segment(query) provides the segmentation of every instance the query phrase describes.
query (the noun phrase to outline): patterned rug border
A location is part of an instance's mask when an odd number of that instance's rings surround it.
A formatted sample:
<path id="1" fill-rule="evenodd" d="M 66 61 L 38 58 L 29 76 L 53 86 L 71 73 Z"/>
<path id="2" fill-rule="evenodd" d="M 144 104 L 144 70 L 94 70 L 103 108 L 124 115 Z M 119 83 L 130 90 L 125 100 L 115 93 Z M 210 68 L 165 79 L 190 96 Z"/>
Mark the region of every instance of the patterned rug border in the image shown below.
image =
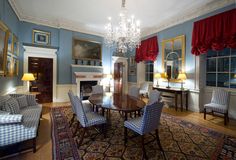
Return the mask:
<path id="1" fill-rule="evenodd" d="M 68 108 L 71 106 L 58 106 L 51 108 L 50 114 L 51 122 L 51 130 L 52 146 L 52 154 L 53 152 L 52 158 L 55 160 L 60 160 L 59 156 L 58 158 L 57 155 L 58 150 L 57 152 L 56 147 L 58 147 L 56 143 L 56 139 L 58 139 L 54 136 L 55 134 L 55 128 L 54 130 L 55 124 L 54 125 L 53 121 L 55 118 L 53 117 L 52 110 L 57 109 L 64 108 Z M 73 152 L 78 160 L 81 159 L 78 152 L 77 151 L 76 149 L 75 151 L 75 147 L 77 150 L 77 146 L 74 141 L 70 141 L 73 146 Z M 70 139 L 74 139 L 72 137 L 72 132 L 68 132 L 70 133 L 69 137 L 70 135 Z M 69 129 L 70 129 L 69 126 L 70 125 L 66 123 L 66 127 Z M 65 115 L 63 115 L 64 117 L 62 118 L 66 119 Z"/>

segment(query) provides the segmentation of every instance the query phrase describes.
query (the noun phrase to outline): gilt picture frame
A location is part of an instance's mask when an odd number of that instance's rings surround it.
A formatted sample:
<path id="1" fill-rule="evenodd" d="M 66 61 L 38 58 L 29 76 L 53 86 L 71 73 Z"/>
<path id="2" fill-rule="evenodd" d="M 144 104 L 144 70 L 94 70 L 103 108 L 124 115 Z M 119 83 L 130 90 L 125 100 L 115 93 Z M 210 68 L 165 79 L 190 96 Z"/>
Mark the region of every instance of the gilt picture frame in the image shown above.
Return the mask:
<path id="1" fill-rule="evenodd" d="M 4 76 L 6 64 L 7 48 L 7 46 L 8 40 L 7 40 L 9 32 L 7 27 L 1 20 L 0 23 L 0 76 Z"/>
<path id="2" fill-rule="evenodd" d="M 102 59 L 102 50 L 101 43 L 99 42 L 87 40 L 82 39 L 74 37 L 73 39 L 72 48 L 72 58 L 75 60 L 88 60 L 101 61 Z"/>
<path id="3" fill-rule="evenodd" d="M 47 46 L 51 44 L 51 34 L 50 32 L 34 29 L 33 28 L 32 35 L 32 43 L 34 44 L 41 45 L 45 45 Z"/>

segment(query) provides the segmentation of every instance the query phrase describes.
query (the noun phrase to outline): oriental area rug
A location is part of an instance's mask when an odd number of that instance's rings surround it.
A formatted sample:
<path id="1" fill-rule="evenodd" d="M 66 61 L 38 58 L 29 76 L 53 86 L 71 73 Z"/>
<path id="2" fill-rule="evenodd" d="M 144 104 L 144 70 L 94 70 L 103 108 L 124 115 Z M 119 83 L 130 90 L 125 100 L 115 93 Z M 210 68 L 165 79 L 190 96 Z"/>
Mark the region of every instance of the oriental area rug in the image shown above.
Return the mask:
<path id="1" fill-rule="evenodd" d="M 103 134 L 99 134 L 95 129 L 91 129 L 89 136 L 85 138 L 83 143 L 78 150 L 76 141 L 79 141 L 79 132 L 73 139 L 73 132 L 77 126 L 75 121 L 71 127 L 69 127 L 69 121 L 72 116 L 71 108 L 67 106 L 65 107 L 60 107 L 52 108 L 51 114 L 52 126 L 53 158 L 57 160 L 74 160 L 78 159 L 85 160 L 140 160 L 142 156 L 141 145 L 141 137 L 139 136 L 133 137 L 134 133 L 130 131 L 127 133 L 134 138 L 128 140 L 126 146 L 124 145 L 123 134 L 123 127 L 124 121 L 121 115 L 116 112 L 111 112 L 110 120 L 107 129 L 107 135 L 105 139 Z M 161 123 L 159 127 L 159 133 L 161 144 L 164 150 L 164 154 L 160 150 L 156 140 L 154 134 L 145 135 L 145 141 L 147 142 L 152 141 L 144 146 L 149 160 L 168 159 L 172 160 L 183 159 L 195 160 L 212 159 L 236 159 L 236 138 L 228 136 L 213 130 L 180 119 L 171 115 L 162 112 Z"/>

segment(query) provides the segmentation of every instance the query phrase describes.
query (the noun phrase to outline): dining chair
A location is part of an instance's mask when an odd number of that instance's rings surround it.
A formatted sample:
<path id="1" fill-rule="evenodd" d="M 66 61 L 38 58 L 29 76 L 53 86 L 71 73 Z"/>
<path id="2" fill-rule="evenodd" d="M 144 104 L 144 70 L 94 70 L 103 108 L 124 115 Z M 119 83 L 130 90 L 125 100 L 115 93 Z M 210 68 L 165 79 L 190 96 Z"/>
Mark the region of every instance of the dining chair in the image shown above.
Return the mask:
<path id="1" fill-rule="evenodd" d="M 149 99 L 147 104 L 150 105 L 161 100 L 161 93 L 159 91 L 155 90 L 151 90 L 149 93 Z"/>
<path id="2" fill-rule="evenodd" d="M 224 125 L 227 125 L 228 120 L 229 122 L 228 112 L 230 96 L 230 93 L 220 88 L 218 88 L 213 90 L 211 102 L 209 104 L 205 104 L 204 107 L 204 119 L 206 119 L 206 114 L 208 113 L 212 113 L 210 114 L 214 115 L 214 112 L 219 113 L 224 115 Z M 209 111 L 211 112 L 208 112 Z"/>
<path id="3" fill-rule="evenodd" d="M 75 109 L 76 105 L 75 104 L 75 99 L 74 101 L 75 97 L 74 93 L 70 90 L 69 90 L 68 94 L 71 104 L 73 115 L 70 121 L 69 122 L 69 126 L 70 128 L 73 123 L 76 115 L 75 113 Z M 88 102 L 84 102 L 82 101 L 84 108 L 85 112 L 91 112 L 92 110 L 91 104 L 87 103 Z"/>
<path id="4" fill-rule="evenodd" d="M 101 85 L 94 85 L 96 86 L 92 86 L 92 94 L 101 94 L 105 91 L 103 91 L 103 86 Z"/>
<path id="5" fill-rule="evenodd" d="M 135 86 L 131 86 L 131 88 L 129 90 L 128 95 L 131 96 L 138 98 L 139 98 L 139 88 Z"/>
<path id="6" fill-rule="evenodd" d="M 127 142 L 127 128 L 141 135 L 142 141 L 142 158 L 145 159 L 147 158 L 146 151 L 145 153 L 144 135 L 153 131 L 157 132 L 156 133 L 157 144 L 159 145 L 160 149 L 163 153 L 164 155 L 164 152 L 160 142 L 158 130 L 159 125 L 160 121 L 161 113 L 162 113 L 163 103 L 161 102 L 156 102 L 152 104 L 145 106 L 144 110 L 144 114 L 140 117 L 128 120 L 124 122 L 124 133 L 125 145 Z M 164 156 L 165 158 L 165 155 Z"/>
<path id="7" fill-rule="evenodd" d="M 80 147 L 83 141 L 85 133 L 87 132 L 88 134 L 88 129 L 93 127 L 95 126 L 102 125 L 102 130 L 105 138 L 106 134 L 105 126 L 106 122 L 106 118 L 94 112 L 88 112 L 86 113 L 83 106 L 82 101 L 76 96 L 74 100 L 75 100 L 75 105 L 76 105 L 75 109 L 77 121 L 80 123 L 82 131 L 80 140 L 77 142 L 78 148 Z M 78 127 L 76 131 L 79 129 Z"/>
<path id="8" fill-rule="evenodd" d="M 143 82 L 145 83 L 142 83 L 140 87 L 139 94 L 143 96 L 148 96 L 149 88 L 149 83 L 147 82 Z"/>

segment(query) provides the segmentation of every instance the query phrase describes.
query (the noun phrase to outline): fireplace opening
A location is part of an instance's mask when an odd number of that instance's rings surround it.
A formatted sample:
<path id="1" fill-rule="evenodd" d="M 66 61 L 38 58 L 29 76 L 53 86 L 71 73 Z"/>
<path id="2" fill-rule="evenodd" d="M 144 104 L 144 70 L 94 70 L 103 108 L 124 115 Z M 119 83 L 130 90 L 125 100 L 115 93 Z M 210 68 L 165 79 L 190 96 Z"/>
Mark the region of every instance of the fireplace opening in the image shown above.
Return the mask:
<path id="1" fill-rule="evenodd" d="M 92 92 L 92 86 L 93 86 L 97 85 L 97 81 L 80 81 L 80 96 L 82 100 L 86 100 L 90 97 L 88 96 L 91 96 Z"/>

